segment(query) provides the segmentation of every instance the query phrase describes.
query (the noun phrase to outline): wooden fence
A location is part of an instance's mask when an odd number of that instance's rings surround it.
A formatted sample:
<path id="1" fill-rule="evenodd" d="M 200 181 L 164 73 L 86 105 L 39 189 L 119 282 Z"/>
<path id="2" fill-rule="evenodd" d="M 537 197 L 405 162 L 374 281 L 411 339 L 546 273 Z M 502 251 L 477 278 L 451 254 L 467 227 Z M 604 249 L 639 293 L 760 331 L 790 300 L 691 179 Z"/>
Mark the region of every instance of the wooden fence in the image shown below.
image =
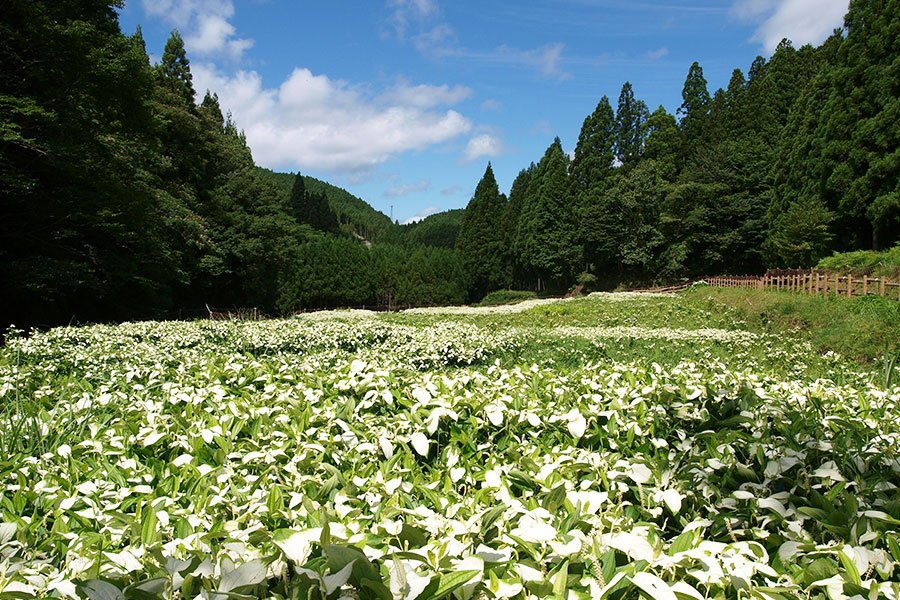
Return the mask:
<path id="1" fill-rule="evenodd" d="M 859 277 L 823 271 L 789 270 L 771 270 L 762 276 L 720 276 L 704 279 L 710 286 L 746 288 L 762 290 L 766 289 L 794 293 L 803 293 L 826 297 L 833 296 L 853 297 L 860 296 L 877 295 L 900 299 L 900 281 L 891 281 L 885 278 L 870 277 L 866 275 Z"/>

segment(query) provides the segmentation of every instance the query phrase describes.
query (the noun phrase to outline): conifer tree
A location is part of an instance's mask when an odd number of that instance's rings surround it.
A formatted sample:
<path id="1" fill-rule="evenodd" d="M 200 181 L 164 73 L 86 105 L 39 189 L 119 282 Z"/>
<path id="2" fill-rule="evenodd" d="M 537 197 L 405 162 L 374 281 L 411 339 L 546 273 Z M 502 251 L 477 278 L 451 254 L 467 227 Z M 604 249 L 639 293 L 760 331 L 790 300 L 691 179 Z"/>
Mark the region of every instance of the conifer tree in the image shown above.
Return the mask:
<path id="1" fill-rule="evenodd" d="M 577 193 L 598 186 L 602 186 L 612 172 L 615 158 L 616 130 L 616 123 L 612 108 L 607 97 L 603 96 L 592 114 L 585 118 L 579 136 L 571 166 L 571 172 L 573 184 Z"/>
<path id="2" fill-rule="evenodd" d="M 701 137 L 704 124 L 709 111 L 711 100 L 707 87 L 707 82 L 703 75 L 703 71 L 698 62 L 694 62 L 690 68 L 683 87 L 682 94 L 683 102 L 677 111 L 681 116 L 680 125 L 688 151 L 697 139 Z"/>
<path id="3" fill-rule="evenodd" d="M 576 237 L 576 219 L 569 190 L 567 157 L 563 151 L 560 140 L 556 138 L 538 165 L 520 216 L 517 233 L 517 245 L 521 252 L 520 261 L 537 278 L 537 288 L 552 287 L 560 289 L 577 271 L 581 265 L 581 250 Z"/>
<path id="4" fill-rule="evenodd" d="M 184 46 L 184 42 L 177 29 L 171 33 L 167 41 L 159 68 L 168 83 L 190 106 L 194 105 L 194 92 L 189 61 Z"/>
<path id="5" fill-rule="evenodd" d="M 467 277 L 472 298 L 479 300 L 491 291 L 509 286 L 511 275 L 504 259 L 506 244 L 503 222 L 506 203 L 500 194 L 490 162 L 467 207 L 456 243 L 456 248 L 460 255 Z"/>
<path id="6" fill-rule="evenodd" d="M 649 114 L 646 104 L 642 101 L 635 99 L 632 86 L 629 81 L 623 85 L 619 98 L 615 121 L 616 125 L 616 158 L 626 167 L 631 166 L 640 158 L 646 134 L 645 124 Z"/>

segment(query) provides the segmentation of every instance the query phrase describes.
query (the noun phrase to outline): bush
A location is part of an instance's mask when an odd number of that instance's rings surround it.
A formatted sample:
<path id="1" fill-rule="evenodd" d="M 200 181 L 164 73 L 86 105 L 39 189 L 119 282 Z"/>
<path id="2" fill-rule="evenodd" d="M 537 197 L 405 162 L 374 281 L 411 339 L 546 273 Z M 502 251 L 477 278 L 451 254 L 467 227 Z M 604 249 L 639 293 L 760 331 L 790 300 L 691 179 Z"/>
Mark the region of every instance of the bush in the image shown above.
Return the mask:
<path id="1" fill-rule="evenodd" d="M 879 252 L 868 250 L 864 250 L 840 253 L 835 252 L 832 256 L 824 258 L 815 266 L 819 269 L 824 269 L 862 274 L 867 273 L 871 275 L 892 277 L 900 274 L 900 244 L 890 249 Z"/>
<path id="2" fill-rule="evenodd" d="M 481 306 L 488 306 L 514 303 L 529 299 L 535 298 L 536 294 L 532 291 L 512 290 L 497 290 L 486 295 L 478 305 Z"/>

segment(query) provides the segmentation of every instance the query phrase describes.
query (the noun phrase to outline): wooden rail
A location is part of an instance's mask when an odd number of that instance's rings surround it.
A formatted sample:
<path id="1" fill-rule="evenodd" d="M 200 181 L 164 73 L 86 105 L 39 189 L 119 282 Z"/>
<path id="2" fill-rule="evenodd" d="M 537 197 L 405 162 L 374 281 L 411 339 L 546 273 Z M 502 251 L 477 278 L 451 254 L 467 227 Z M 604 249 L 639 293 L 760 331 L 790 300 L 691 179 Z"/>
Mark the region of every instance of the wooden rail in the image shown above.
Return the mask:
<path id="1" fill-rule="evenodd" d="M 900 281 L 891 281 L 885 278 L 871 277 L 867 275 L 857 277 L 822 271 L 810 271 L 798 270 L 794 271 L 780 270 L 767 272 L 764 276 L 716 276 L 705 280 L 710 286 L 745 288 L 762 290 L 766 289 L 791 293 L 803 293 L 826 297 L 842 296 L 851 297 L 877 295 L 900 299 Z"/>

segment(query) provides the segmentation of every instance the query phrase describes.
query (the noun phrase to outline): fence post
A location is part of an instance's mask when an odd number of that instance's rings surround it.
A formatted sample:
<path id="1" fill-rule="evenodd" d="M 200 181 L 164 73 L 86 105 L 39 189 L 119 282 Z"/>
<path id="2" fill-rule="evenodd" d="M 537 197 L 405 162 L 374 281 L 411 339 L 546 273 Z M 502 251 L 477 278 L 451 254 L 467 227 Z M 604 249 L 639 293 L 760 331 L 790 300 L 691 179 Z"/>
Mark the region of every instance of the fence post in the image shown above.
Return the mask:
<path id="1" fill-rule="evenodd" d="M 885 280 L 884 276 L 879 277 L 880 287 L 880 294 L 881 296 L 885 296 Z"/>
<path id="2" fill-rule="evenodd" d="M 848 273 L 847 280 L 848 286 L 848 290 L 847 294 L 848 298 L 852 298 L 853 292 L 853 280 L 852 275 Z"/>
<path id="3" fill-rule="evenodd" d="M 867 296 L 868 294 L 868 275 L 866 274 L 863 279 L 863 296 Z"/>

